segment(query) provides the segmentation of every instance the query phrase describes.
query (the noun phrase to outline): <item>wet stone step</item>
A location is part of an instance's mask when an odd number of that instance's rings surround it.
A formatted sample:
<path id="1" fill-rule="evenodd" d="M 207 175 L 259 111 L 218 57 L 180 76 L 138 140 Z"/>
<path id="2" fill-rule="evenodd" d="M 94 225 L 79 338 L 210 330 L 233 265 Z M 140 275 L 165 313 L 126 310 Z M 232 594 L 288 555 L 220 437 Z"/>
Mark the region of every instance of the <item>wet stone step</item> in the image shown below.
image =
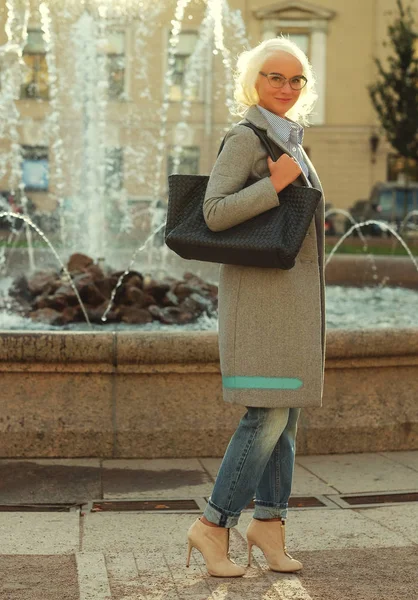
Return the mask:
<path id="1" fill-rule="evenodd" d="M 63 504 L 82 503 L 91 498 L 101 497 L 101 469 L 99 460 L 81 460 L 68 461 L 67 465 L 63 459 L 54 464 L 52 460 L 45 461 L 41 460 L 0 460 L 0 504 L 4 505 L 9 504 Z"/>

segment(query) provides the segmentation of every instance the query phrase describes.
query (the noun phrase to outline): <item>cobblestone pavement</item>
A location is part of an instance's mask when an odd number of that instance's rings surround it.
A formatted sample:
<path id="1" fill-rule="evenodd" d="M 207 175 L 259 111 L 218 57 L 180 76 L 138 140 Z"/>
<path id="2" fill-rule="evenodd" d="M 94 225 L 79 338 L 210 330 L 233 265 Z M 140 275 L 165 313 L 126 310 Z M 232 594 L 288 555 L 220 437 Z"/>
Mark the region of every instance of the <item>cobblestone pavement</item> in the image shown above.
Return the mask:
<path id="1" fill-rule="evenodd" d="M 100 460 L 96 459 L 48 460 L 0 460 L 0 600 L 378 600 L 418 600 L 418 451 L 297 457 L 291 509 L 286 527 L 288 551 L 305 564 L 300 574 L 288 575 L 270 571 L 260 550 L 254 549 L 255 560 L 242 579 L 221 579 L 208 576 L 201 554 L 194 548 L 190 569 L 186 568 L 186 530 L 203 510 L 221 459 Z M 252 516 L 248 508 L 231 534 L 231 555 L 238 564 L 246 565 L 245 529 Z"/>

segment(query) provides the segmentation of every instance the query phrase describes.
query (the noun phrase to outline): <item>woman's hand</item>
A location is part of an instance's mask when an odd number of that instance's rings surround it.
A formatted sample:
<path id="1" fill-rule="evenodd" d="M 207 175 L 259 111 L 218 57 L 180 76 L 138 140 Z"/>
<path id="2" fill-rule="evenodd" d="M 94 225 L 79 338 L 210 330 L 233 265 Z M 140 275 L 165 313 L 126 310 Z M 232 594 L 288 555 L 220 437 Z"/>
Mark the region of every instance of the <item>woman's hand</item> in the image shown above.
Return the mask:
<path id="1" fill-rule="evenodd" d="M 277 161 L 273 161 L 270 157 L 267 157 L 268 166 L 271 174 L 270 179 L 277 193 L 278 193 L 298 178 L 302 171 L 297 161 L 284 153 Z"/>

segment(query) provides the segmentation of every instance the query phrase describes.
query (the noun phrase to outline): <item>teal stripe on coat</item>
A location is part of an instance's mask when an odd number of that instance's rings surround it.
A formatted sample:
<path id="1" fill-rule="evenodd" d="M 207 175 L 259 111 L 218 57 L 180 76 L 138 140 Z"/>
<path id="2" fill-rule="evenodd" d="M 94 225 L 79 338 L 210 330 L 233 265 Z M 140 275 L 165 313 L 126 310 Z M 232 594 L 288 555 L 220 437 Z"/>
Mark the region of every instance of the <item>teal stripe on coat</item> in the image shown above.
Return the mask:
<path id="1" fill-rule="evenodd" d="M 280 389 L 287 390 L 298 389 L 303 386 L 303 382 L 300 378 L 280 377 L 270 377 L 248 376 L 222 376 L 223 387 L 227 388 L 242 389 Z"/>

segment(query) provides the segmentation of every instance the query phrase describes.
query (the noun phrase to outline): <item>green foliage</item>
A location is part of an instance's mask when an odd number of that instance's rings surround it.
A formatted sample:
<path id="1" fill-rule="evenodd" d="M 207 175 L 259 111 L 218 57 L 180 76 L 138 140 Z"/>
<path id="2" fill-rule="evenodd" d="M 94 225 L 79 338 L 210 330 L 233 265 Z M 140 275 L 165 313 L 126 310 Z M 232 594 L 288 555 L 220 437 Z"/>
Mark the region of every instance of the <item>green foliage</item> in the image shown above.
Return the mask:
<path id="1" fill-rule="evenodd" d="M 389 43 L 383 45 L 392 47 L 393 53 L 388 58 L 387 71 L 379 59 L 374 59 L 378 72 L 378 81 L 368 87 L 372 102 L 388 140 L 402 157 L 418 160 L 418 34 L 415 28 L 411 7 L 404 8 L 403 0 L 397 0 L 399 16 L 388 28 Z"/>

